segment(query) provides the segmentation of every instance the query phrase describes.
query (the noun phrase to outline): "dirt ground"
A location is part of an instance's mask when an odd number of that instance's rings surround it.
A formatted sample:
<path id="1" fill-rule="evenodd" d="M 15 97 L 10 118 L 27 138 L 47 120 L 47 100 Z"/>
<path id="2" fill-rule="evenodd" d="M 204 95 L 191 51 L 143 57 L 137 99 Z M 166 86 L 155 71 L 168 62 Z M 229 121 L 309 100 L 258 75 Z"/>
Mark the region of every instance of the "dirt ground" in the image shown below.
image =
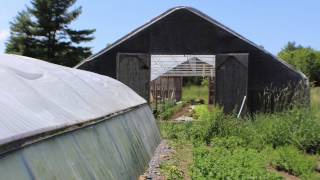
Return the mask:
<path id="1" fill-rule="evenodd" d="M 174 114 L 170 119 L 170 121 L 179 122 L 193 121 L 192 112 L 193 106 L 189 105 L 187 105 L 184 107 L 179 111 Z"/>
<path id="2" fill-rule="evenodd" d="M 148 168 L 144 174 L 140 176 L 139 180 L 164 180 L 166 179 L 165 176 L 161 175 L 160 166 L 160 164 L 170 159 L 175 152 L 168 144 L 166 140 L 162 140 L 161 142 L 156 149 L 154 155 L 149 163 L 149 167 Z"/>

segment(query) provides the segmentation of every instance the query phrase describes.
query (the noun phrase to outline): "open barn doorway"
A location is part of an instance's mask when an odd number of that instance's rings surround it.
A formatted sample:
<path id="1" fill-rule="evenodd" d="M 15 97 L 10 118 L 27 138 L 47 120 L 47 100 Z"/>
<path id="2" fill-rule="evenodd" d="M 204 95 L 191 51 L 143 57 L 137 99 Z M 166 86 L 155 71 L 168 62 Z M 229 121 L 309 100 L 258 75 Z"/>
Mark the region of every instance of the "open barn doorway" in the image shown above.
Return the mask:
<path id="1" fill-rule="evenodd" d="M 151 55 L 150 98 L 150 102 L 156 106 L 157 109 L 158 104 L 162 104 L 168 101 L 179 102 L 182 98 L 184 81 L 182 80 L 189 78 L 199 78 L 207 82 L 207 99 L 208 105 L 217 104 L 224 108 L 225 113 L 244 111 L 246 110 L 246 104 L 248 81 L 248 54 L 222 54 L 218 55 Z"/>
<path id="2" fill-rule="evenodd" d="M 181 102 L 182 99 L 184 104 L 187 102 L 193 104 L 196 99 L 196 95 L 200 90 L 193 83 L 192 90 L 186 87 L 186 81 L 194 79 L 198 79 L 198 85 L 200 85 L 202 81 L 207 81 L 205 85 L 201 87 L 201 94 L 198 100 L 201 99 L 202 103 L 207 102 L 205 103 L 213 104 L 215 95 L 215 84 L 214 86 L 215 78 L 215 55 L 151 55 L 151 65 L 150 102 L 156 110 L 161 109 L 166 103 L 175 102 Z M 187 94 L 192 96 L 192 97 L 185 95 Z M 194 93 L 190 92 L 194 90 Z M 190 99 L 186 100 L 186 97 Z"/>

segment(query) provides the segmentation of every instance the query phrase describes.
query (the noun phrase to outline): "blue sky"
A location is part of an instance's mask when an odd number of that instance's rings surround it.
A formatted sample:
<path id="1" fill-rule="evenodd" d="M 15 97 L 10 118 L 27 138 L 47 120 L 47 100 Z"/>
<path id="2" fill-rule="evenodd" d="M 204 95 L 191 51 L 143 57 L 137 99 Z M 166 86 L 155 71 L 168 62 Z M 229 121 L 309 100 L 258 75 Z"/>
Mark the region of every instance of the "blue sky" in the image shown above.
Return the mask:
<path id="1" fill-rule="evenodd" d="M 108 44 L 127 34 L 127 33 L 170 8 L 176 6 L 184 5 L 196 8 L 227 26 L 259 45 L 261 45 L 266 49 L 275 54 L 289 41 L 295 41 L 300 44 L 320 49 L 320 0 L 307 0 L 303 1 L 299 0 L 224 0 L 89 0 L 78 0 L 77 4 L 83 7 L 83 14 L 71 26 L 79 29 L 86 28 L 94 28 L 97 30 L 95 34 L 96 39 L 86 45 L 93 47 L 93 52 L 97 52 L 103 48 Z M 9 23 L 19 11 L 23 10 L 30 0 L 1 0 L 0 13 L 0 53 L 4 52 L 5 42 L 9 34 Z"/>

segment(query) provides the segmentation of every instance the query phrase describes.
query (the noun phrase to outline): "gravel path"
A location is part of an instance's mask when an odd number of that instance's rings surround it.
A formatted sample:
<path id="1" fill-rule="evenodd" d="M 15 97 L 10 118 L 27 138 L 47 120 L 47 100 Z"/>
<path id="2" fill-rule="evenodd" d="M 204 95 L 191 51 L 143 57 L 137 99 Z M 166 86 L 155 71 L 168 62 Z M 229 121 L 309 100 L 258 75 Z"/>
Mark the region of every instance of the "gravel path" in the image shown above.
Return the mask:
<path id="1" fill-rule="evenodd" d="M 162 140 L 158 147 L 157 147 L 153 157 L 149 163 L 149 167 L 146 172 L 142 175 L 140 176 L 139 180 L 163 180 L 167 179 L 165 177 L 161 175 L 160 168 L 160 164 L 165 161 L 169 160 L 171 156 L 175 151 L 170 147 L 166 141 L 167 140 Z"/>

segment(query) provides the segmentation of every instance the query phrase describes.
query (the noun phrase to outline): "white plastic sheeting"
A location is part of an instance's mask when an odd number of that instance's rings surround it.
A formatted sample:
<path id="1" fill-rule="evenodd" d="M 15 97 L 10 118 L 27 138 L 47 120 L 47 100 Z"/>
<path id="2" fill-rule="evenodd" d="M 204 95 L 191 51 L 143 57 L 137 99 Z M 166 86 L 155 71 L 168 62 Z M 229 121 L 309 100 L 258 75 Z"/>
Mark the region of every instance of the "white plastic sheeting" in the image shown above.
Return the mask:
<path id="1" fill-rule="evenodd" d="M 52 64 L 40 60 L 14 55 L 0 55 L 0 145 L 23 138 L 35 135 L 39 133 L 66 127 L 98 118 L 146 103 L 146 101 L 125 85 L 111 78 L 88 72 Z"/>
<path id="2" fill-rule="evenodd" d="M 1 155 L 0 156 L 0 180 L 32 180 L 36 179 L 77 180 L 130 180 L 137 179 L 144 171 L 161 139 L 159 131 L 151 110 L 148 103 L 113 117 L 109 117 L 99 123 L 57 136 L 52 137 L 17 150 Z"/>
<path id="3" fill-rule="evenodd" d="M 194 58 L 196 58 L 214 67 L 215 65 L 215 55 L 151 55 L 151 81 L 155 80 L 157 78 L 173 69 L 178 66 Z M 192 72 L 192 66 L 190 66 L 190 69 L 185 69 L 188 71 Z"/>

